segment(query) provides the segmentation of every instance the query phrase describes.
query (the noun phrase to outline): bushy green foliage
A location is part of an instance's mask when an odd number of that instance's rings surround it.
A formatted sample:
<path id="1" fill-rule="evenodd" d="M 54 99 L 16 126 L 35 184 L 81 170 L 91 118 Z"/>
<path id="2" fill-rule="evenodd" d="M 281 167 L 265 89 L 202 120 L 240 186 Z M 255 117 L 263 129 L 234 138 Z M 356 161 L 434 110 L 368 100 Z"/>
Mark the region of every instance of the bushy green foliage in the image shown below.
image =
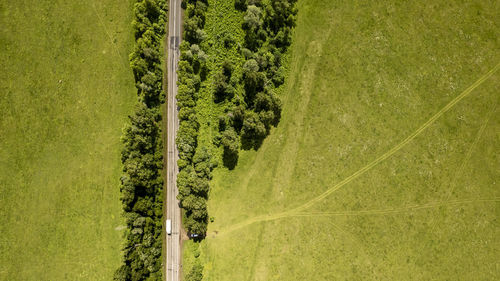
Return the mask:
<path id="1" fill-rule="evenodd" d="M 221 140 L 221 144 L 223 148 L 223 161 L 225 166 L 231 169 L 235 167 L 238 159 L 238 154 L 240 147 L 240 141 L 239 137 L 237 133 L 232 126 L 227 129 L 228 130 L 223 131 Z"/>
<path id="2" fill-rule="evenodd" d="M 115 273 L 114 280 L 162 280 L 161 266 L 163 202 L 162 153 L 160 104 L 164 99 L 162 88 L 161 45 L 165 32 L 166 2 L 162 0 L 142 0 L 136 2 L 134 6 L 135 18 L 133 25 L 135 33 L 136 42 L 134 50 L 130 55 L 130 65 L 134 74 L 139 100 L 133 115 L 129 117 L 130 123 L 126 126 L 122 139 L 124 147 L 122 152 L 123 174 L 121 181 L 122 202 L 127 224 L 126 241 L 124 249 L 124 263 Z"/>
<path id="3" fill-rule="evenodd" d="M 161 252 L 162 244 L 161 235 L 162 231 L 163 179 L 161 174 L 162 164 L 162 146 L 159 123 L 161 118 L 156 108 L 149 108 L 143 103 L 139 103 L 136 107 L 135 114 L 130 117 L 130 124 L 125 128 L 123 138 L 124 148 L 122 152 L 122 161 L 124 174 L 121 179 L 122 184 L 121 189 L 123 206 L 127 223 L 126 242 L 124 249 L 124 263 L 115 274 L 115 280 L 161 280 Z"/>
<path id="4" fill-rule="evenodd" d="M 281 115 L 281 102 L 273 90 L 284 83 L 283 69 L 281 59 L 288 46 L 290 45 L 291 31 L 295 24 L 295 18 L 297 11 L 295 7 L 296 0 L 276 0 L 263 3 L 259 1 L 239 1 L 235 1 L 235 7 L 245 12 L 243 26 L 246 33 L 244 46 L 241 50 L 242 55 L 246 60 L 242 67 L 242 74 L 240 80 L 244 87 L 243 99 L 232 99 L 234 107 L 228 115 L 221 118 L 222 123 L 219 129 L 223 133 L 222 140 L 224 144 L 224 162 L 227 167 L 232 168 L 237 160 L 237 151 L 234 146 L 228 146 L 229 139 L 235 140 L 234 132 L 241 136 L 242 149 L 257 149 L 261 144 L 263 140 L 270 132 L 270 128 L 278 123 Z M 218 73 L 215 79 L 215 102 L 220 101 L 220 92 L 225 90 L 225 80 L 222 74 Z M 234 130 L 228 132 L 227 125 L 232 126 Z"/>
<path id="5" fill-rule="evenodd" d="M 209 4 L 203 1 L 188 0 L 181 5 L 185 8 L 184 31 L 184 40 L 180 45 L 181 55 L 178 70 L 179 75 L 177 100 L 179 108 L 179 114 L 180 124 L 176 139 L 179 156 L 178 166 L 180 171 L 177 180 L 179 192 L 178 198 L 184 211 L 184 225 L 189 233 L 205 235 L 207 229 L 208 215 L 206 202 L 209 190 L 209 180 L 211 176 L 211 172 L 215 165 L 209 152 L 202 148 L 198 149 L 198 134 L 199 124 L 196 117 L 195 107 L 201 82 L 206 79 L 208 57 L 201 46 L 207 35 L 203 30 L 205 22 L 205 13 Z M 217 86 L 221 96 L 225 95 L 230 91 L 230 87 L 227 83 L 227 79 L 221 71 Z M 202 280 L 200 279 L 188 279 L 192 280 Z"/>
<path id="6" fill-rule="evenodd" d="M 134 50 L 129 57 L 130 63 L 139 93 L 139 95 L 143 97 L 143 101 L 150 107 L 158 106 L 164 98 L 162 90 L 162 63 L 161 48 L 163 37 L 165 32 L 166 12 L 166 0 L 138 0 L 134 5 L 135 18 L 132 23 L 136 40 Z"/>
<path id="7" fill-rule="evenodd" d="M 236 92 L 236 85 L 237 80 L 231 79 L 232 77 L 233 65 L 228 61 L 224 61 L 222 67 L 214 76 L 214 80 L 213 84 L 214 90 L 214 100 L 218 103 L 227 100 L 231 100 L 234 96 Z"/>

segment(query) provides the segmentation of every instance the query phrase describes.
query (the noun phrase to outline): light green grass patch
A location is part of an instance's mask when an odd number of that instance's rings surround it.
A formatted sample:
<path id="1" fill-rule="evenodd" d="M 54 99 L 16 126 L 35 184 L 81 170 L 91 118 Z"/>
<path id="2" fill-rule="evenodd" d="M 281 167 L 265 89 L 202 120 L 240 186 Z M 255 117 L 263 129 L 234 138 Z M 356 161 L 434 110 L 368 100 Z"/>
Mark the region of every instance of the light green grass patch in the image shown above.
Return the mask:
<path id="1" fill-rule="evenodd" d="M 438 1 L 433 3 L 388 1 L 355 3 L 339 1 L 299 1 L 299 16 L 289 63 L 290 70 L 283 93 L 283 119 L 258 151 L 242 152 L 235 171 L 219 169 L 215 172 L 208 211 L 216 220 L 209 227 L 210 234 L 203 244 L 207 280 L 445 280 L 498 279 L 498 238 L 499 174 L 500 120 L 498 112 L 500 72 L 496 72 L 422 130 L 422 125 L 454 99 L 500 63 L 496 9 L 498 4 L 487 1 L 458 2 Z M 371 167 L 370 163 L 393 149 L 389 156 Z M 403 141 L 415 132 L 419 132 L 408 142 Z M 299 207 L 300 214 L 287 212 Z"/>
<path id="2" fill-rule="evenodd" d="M 131 32 L 131 1 L 107 1 L 84 2 L 64 1 L 8 1 L 0 4 L 0 62 L 2 66 L 0 105 L 0 221 L 0 280 L 110 280 L 120 261 L 123 224 L 119 194 L 121 130 L 136 98 L 132 74 L 128 65 L 128 57 L 133 39 Z"/>

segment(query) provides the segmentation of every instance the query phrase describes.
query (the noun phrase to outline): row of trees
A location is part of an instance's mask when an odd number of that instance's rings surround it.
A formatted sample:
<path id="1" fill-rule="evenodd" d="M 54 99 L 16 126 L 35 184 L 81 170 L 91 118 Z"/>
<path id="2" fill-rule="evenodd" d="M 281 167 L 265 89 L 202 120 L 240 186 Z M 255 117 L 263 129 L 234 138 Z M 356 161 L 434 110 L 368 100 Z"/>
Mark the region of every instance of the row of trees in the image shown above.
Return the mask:
<path id="1" fill-rule="evenodd" d="M 179 159 L 178 163 L 179 171 L 177 182 L 181 206 L 184 210 L 184 225 L 188 232 L 194 234 L 205 235 L 207 229 L 208 217 L 206 200 L 208 196 L 212 169 L 216 166 L 216 162 L 209 151 L 204 147 L 198 148 L 198 134 L 199 124 L 197 120 L 195 109 L 201 82 L 205 80 L 208 72 L 207 65 L 207 56 L 201 47 L 206 35 L 203 29 L 205 24 L 205 16 L 208 6 L 207 1 L 185 0 L 182 5 L 185 9 L 184 30 L 184 41 L 180 44 L 181 54 L 178 70 L 178 89 L 177 100 L 179 108 L 179 117 L 180 123 L 176 141 L 179 152 Z"/>
<path id="2" fill-rule="evenodd" d="M 133 25 L 136 43 L 133 51 L 129 57 L 138 92 L 138 101 L 133 115 L 129 116 L 129 122 L 126 126 L 122 137 L 123 147 L 122 155 L 123 173 L 121 180 L 121 198 L 127 226 L 125 234 L 126 240 L 123 250 L 123 264 L 115 271 L 114 280 L 122 281 L 157 280 L 162 280 L 161 260 L 162 246 L 163 197 L 162 158 L 161 121 L 160 106 L 164 98 L 162 87 L 162 42 L 165 31 L 166 13 L 166 0 L 137 0 L 133 7 L 135 15 Z"/>
<path id="3" fill-rule="evenodd" d="M 206 234 L 208 221 L 207 202 L 212 169 L 217 165 L 210 152 L 204 147 L 198 147 L 198 135 L 199 125 L 195 109 L 201 84 L 207 77 L 209 71 L 207 65 L 208 57 L 202 48 L 206 35 L 204 30 L 206 12 L 208 8 L 207 0 L 183 0 L 182 6 L 185 10 L 184 16 L 183 41 L 180 46 L 181 55 L 178 67 L 178 85 L 177 102 L 179 109 L 179 128 L 176 138 L 177 147 L 179 152 L 177 186 L 179 190 L 178 198 L 184 211 L 183 224 L 189 234 L 198 234 L 201 238 Z M 195 255 L 196 263 L 185 276 L 186 281 L 201 281 L 203 277 L 203 267 Z"/>
<path id="4" fill-rule="evenodd" d="M 291 31 L 294 26 L 297 12 L 295 6 L 296 0 L 273 0 L 269 1 L 253 0 L 235 0 L 235 7 L 245 13 L 243 25 L 245 32 L 245 42 L 241 52 L 245 59 L 240 77 L 233 77 L 231 69 L 227 63 L 223 63 L 222 69 L 215 78 L 215 86 L 214 101 L 219 102 L 224 99 L 220 96 L 230 99 L 232 106 L 228 107 L 225 114 L 219 117 L 220 143 L 223 147 L 223 153 L 224 165 L 233 169 L 237 162 L 239 149 L 257 149 L 268 134 L 272 126 L 276 126 L 281 116 L 281 103 L 274 90 L 284 83 L 284 68 L 282 64 L 282 57 L 291 43 Z M 232 87 L 235 83 L 226 83 L 226 81 L 234 81 L 243 85 L 243 98 L 235 95 Z"/>

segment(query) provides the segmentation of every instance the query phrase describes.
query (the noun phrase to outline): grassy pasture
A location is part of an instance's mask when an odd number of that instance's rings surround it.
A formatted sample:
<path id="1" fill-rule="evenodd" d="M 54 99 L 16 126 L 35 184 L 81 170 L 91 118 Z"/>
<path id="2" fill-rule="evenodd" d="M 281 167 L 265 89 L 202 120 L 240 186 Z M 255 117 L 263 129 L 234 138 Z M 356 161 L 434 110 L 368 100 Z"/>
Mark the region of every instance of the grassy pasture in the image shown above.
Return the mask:
<path id="1" fill-rule="evenodd" d="M 0 62 L 2 66 L 0 84 L 0 280 L 110 280 L 121 259 L 122 223 L 119 193 L 121 130 L 136 98 L 133 77 L 128 64 L 128 57 L 133 41 L 131 30 L 131 1 L 1 1 L 0 6 Z"/>
<path id="2" fill-rule="evenodd" d="M 299 1 L 299 17 L 291 50 L 287 82 L 282 89 L 283 116 L 279 125 L 265 141 L 260 150 L 241 152 L 238 165 L 232 172 L 220 167 L 215 171 L 209 202 L 209 214 L 216 219 L 209 227 L 210 236 L 201 245 L 207 280 L 492 280 L 500 278 L 498 258 L 499 240 L 500 128 L 499 101 L 500 71 L 489 72 L 500 64 L 498 3 L 494 1 L 413 1 L 403 4 L 399 1 L 357 2 L 322 0 Z"/>

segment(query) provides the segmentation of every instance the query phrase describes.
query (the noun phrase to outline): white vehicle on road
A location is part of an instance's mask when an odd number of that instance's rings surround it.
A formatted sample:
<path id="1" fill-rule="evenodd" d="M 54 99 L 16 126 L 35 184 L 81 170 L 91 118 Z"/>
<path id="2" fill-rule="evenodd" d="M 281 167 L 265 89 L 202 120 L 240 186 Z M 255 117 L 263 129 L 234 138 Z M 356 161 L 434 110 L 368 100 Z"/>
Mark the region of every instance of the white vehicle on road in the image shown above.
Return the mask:
<path id="1" fill-rule="evenodd" d="M 166 221 L 166 231 L 168 235 L 171 235 L 172 231 L 172 226 L 171 221 L 172 220 L 168 219 Z"/>

